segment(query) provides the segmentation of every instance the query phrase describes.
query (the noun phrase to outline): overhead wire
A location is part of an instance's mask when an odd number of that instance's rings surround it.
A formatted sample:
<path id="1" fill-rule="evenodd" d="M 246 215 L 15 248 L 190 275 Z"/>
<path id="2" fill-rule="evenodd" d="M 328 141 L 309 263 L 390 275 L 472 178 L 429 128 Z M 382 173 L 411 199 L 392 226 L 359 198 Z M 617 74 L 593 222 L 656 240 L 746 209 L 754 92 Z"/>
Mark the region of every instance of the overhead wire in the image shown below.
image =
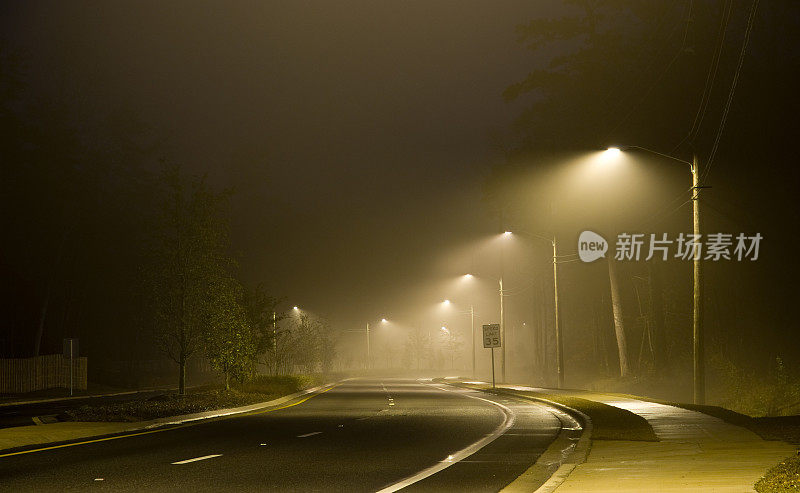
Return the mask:
<path id="1" fill-rule="evenodd" d="M 737 65 L 723 112 L 713 146 L 708 159 L 708 162 L 700 180 L 705 180 L 712 168 L 721 137 L 724 130 L 731 105 L 735 92 L 749 41 L 759 1 L 760 0 L 753 0 L 749 14 Z"/>
<path id="2" fill-rule="evenodd" d="M 694 137 L 699 130 L 706 113 L 710 99 L 710 97 L 718 71 L 723 47 L 733 7 L 733 1 L 729 0 L 724 4 L 717 36 L 717 45 L 712 56 L 700 102 L 697 109 L 691 128 L 684 138 L 673 148 L 672 153 L 682 146 L 686 141 Z"/>
<path id="3" fill-rule="evenodd" d="M 639 106 L 649 95 L 652 91 L 663 79 L 680 56 L 684 52 L 686 39 L 686 33 L 679 48 L 664 69 L 643 94 L 631 107 L 625 115 L 608 133 L 607 139 L 637 110 Z M 686 20 L 687 28 L 685 34 L 688 30 L 688 25 L 691 20 L 691 13 L 693 1 L 690 1 Z"/>

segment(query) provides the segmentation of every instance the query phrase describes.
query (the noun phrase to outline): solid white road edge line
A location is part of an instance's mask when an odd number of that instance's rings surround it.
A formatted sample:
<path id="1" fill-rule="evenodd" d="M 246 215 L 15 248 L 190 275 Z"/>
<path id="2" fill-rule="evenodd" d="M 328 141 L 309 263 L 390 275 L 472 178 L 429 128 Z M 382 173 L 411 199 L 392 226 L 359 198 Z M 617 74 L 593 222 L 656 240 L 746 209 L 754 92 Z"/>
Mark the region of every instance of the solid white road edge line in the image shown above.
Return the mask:
<path id="1" fill-rule="evenodd" d="M 324 433 L 320 431 L 316 431 L 318 432 L 313 432 L 301 435 L 298 435 L 297 438 L 303 438 L 312 436 Z"/>
<path id="2" fill-rule="evenodd" d="M 498 407 L 503 411 L 505 418 L 503 422 L 489 434 L 480 440 L 448 456 L 445 460 L 438 463 L 398 482 L 390 485 L 378 491 L 377 493 L 390 493 L 395 492 L 430 476 L 448 467 L 473 454 L 493 441 L 498 438 L 514 424 L 515 418 L 514 414 L 508 407 L 485 398 L 475 396 L 460 392 L 455 392 L 459 395 L 483 401 Z M 436 386 L 433 387 L 443 391 L 454 392 L 454 391 Z"/>
<path id="3" fill-rule="evenodd" d="M 185 464 L 197 461 L 213 458 L 221 456 L 223 454 L 212 454 L 214 455 L 210 455 L 189 459 L 181 461 L 173 462 L 171 463 L 174 465 L 178 465 Z"/>

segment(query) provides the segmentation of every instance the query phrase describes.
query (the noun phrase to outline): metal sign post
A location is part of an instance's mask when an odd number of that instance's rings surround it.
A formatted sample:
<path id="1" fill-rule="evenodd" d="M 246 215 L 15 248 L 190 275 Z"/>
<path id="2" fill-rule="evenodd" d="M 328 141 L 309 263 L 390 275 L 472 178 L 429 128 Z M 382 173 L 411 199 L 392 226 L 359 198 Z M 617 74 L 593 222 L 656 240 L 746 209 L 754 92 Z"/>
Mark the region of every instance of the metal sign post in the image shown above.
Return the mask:
<path id="1" fill-rule="evenodd" d="M 483 336 L 484 348 L 491 348 L 492 385 L 492 388 L 495 388 L 495 371 L 494 352 L 494 348 L 498 347 L 502 347 L 501 341 L 500 324 L 489 324 L 487 325 L 483 325 Z"/>

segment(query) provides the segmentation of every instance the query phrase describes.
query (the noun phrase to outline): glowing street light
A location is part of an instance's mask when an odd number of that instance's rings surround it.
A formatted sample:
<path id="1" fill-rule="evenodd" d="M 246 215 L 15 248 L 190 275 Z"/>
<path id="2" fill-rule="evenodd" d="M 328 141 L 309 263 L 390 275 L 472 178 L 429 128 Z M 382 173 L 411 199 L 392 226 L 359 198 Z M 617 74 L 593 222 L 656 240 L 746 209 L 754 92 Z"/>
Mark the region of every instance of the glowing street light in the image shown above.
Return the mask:
<path id="1" fill-rule="evenodd" d="M 700 255 L 695 255 L 693 269 L 693 399 L 695 404 L 703 404 L 705 399 L 704 337 L 702 324 L 703 310 L 702 260 Z M 699 163 L 696 155 L 693 155 L 691 162 L 666 154 L 639 146 L 623 146 L 623 149 L 637 149 L 682 163 L 689 166 L 689 170 L 692 176 L 692 190 L 693 217 L 693 233 L 695 238 L 700 238 L 701 233 L 700 220 L 699 198 L 700 190 L 704 187 L 699 184 Z M 618 156 L 622 150 L 618 147 L 610 147 L 603 153 L 609 156 Z"/>
<path id="2" fill-rule="evenodd" d="M 450 303 L 451 303 L 449 299 L 446 299 L 441 303 L 446 306 L 450 305 Z"/>
<path id="3" fill-rule="evenodd" d="M 502 234 L 505 236 L 509 236 L 512 235 L 512 232 L 510 231 L 506 231 Z"/>
<path id="4" fill-rule="evenodd" d="M 293 310 L 295 311 L 299 311 L 299 307 L 297 306 L 293 306 Z"/>
<path id="5" fill-rule="evenodd" d="M 473 377 L 475 376 L 476 358 L 475 330 L 474 315 L 474 305 L 470 303 L 469 311 L 459 312 L 464 315 L 469 314 L 470 316 L 471 337 L 472 369 L 472 373 Z M 472 279 L 474 275 L 466 274 L 462 277 L 465 278 Z"/>
<path id="6" fill-rule="evenodd" d="M 553 265 L 554 310 L 554 322 L 556 345 L 556 361 L 558 388 L 564 388 L 564 373 L 563 340 L 559 318 L 558 275 L 558 263 L 557 242 L 555 234 L 550 238 L 526 231 L 520 231 L 522 236 L 550 243 L 553 249 L 552 257 Z M 500 283 L 500 311 L 501 333 L 504 339 L 506 335 L 505 328 L 503 304 L 503 281 L 501 276 Z M 501 353 L 502 355 L 502 361 L 501 372 L 503 380 L 505 380 L 505 348 L 506 344 L 503 344 Z"/>
<path id="7" fill-rule="evenodd" d="M 370 332 L 370 323 L 367 321 L 365 329 L 366 340 L 367 358 L 367 369 L 371 369 L 371 355 Z M 381 324 L 386 324 L 389 322 L 385 317 L 380 319 Z"/>

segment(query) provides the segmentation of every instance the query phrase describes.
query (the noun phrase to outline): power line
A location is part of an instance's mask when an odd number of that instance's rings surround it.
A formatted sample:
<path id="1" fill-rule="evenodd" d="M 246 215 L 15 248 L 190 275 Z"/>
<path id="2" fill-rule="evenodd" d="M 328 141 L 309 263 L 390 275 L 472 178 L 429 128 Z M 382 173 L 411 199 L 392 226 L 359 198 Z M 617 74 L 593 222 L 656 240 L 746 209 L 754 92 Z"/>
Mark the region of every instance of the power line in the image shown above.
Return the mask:
<path id="1" fill-rule="evenodd" d="M 608 133 L 609 136 L 614 134 L 617 129 L 630 118 L 630 117 L 638 108 L 641 103 L 645 101 L 654 88 L 660 83 L 683 52 L 684 52 L 686 39 L 686 34 L 685 34 L 680 47 L 661 73 L 653 82 L 644 93 L 633 105 L 625 115 Z M 691 21 L 691 12 L 693 2 L 690 2 L 686 20 L 687 26 L 685 33 L 688 32 L 688 25 Z"/>
<path id="2" fill-rule="evenodd" d="M 709 158 L 707 166 L 702 175 L 702 181 L 706 178 L 710 172 L 728 116 L 732 101 L 741 71 L 743 64 L 744 58 L 752 29 L 759 0 L 753 0 L 748 19 L 741 50 L 740 52 L 737 66 L 728 96 L 721 120 Z"/>
<path id="3" fill-rule="evenodd" d="M 723 7 L 723 11 L 720 20 L 720 24 L 717 37 L 718 41 L 716 49 L 713 53 L 701 99 L 690 130 L 684 138 L 673 148 L 672 152 L 674 152 L 688 139 L 698 132 L 704 118 L 710 99 L 710 97 L 718 71 L 720 59 L 733 6 L 732 0 L 729 0 Z"/>

